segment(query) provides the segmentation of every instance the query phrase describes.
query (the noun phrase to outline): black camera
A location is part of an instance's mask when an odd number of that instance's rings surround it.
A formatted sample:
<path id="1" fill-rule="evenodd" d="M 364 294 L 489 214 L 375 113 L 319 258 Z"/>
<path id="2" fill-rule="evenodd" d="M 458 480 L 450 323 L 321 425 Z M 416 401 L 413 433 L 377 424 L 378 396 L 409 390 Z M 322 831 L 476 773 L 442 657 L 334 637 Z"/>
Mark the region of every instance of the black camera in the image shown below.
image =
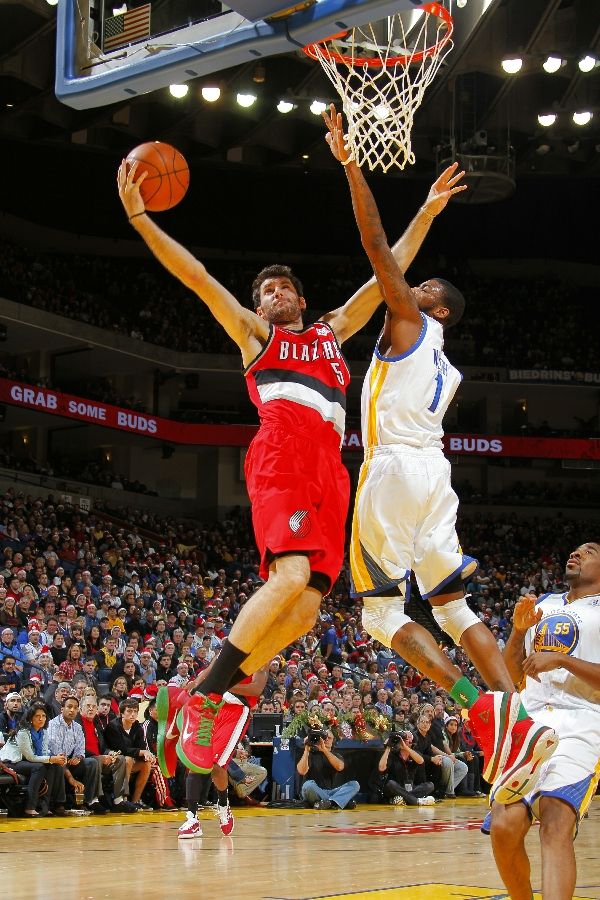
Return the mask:
<path id="1" fill-rule="evenodd" d="M 324 730 L 312 729 L 308 734 L 306 742 L 309 747 L 317 747 L 321 740 L 326 740 L 327 734 Z"/>
<path id="2" fill-rule="evenodd" d="M 388 741 L 388 746 L 392 749 L 397 749 L 400 745 L 404 738 L 404 733 L 402 732 L 393 731 L 389 734 Z"/>

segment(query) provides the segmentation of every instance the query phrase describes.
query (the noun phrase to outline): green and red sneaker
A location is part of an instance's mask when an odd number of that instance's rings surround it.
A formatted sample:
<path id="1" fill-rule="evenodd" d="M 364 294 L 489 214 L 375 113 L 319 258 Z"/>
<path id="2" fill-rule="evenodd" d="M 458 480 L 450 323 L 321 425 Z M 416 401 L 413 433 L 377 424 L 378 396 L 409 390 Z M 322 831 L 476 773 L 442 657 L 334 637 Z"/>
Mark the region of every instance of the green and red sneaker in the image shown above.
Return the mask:
<path id="1" fill-rule="evenodd" d="M 504 768 L 511 746 L 511 732 L 518 716 L 520 705 L 520 698 L 517 693 L 501 692 L 489 692 L 482 695 L 469 710 L 468 716 L 472 731 L 477 739 L 484 755 L 483 777 L 491 784 L 495 782 Z"/>
<path id="2" fill-rule="evenodd" d="M 158 729 L 157 740 L 157 757 L 161 771 L 166 778 L 174 777 L 177 763 L 176 745 L 179 733 L 176 722 L 177 715 L 189 698 L 187 692 L 178 686 L 162 685 L 157 692 L 156 704 Z"/>
<path id="3" fill-rule="evenodd" d="M 554 729 L 535 722 L 528 718 L 517 722 L 512 730 L 510 751 L 504 766 L 494 782 L 490 796 L 491 800 L 506 805 L 519 801 L 532 790 L 538 780 L 543 763 L 552 756 L 558 744 L 558 736 Z"/>
<path id="4" fill-rule="evenodd" d="M 223 704 L 223 700 L 214 700 L 200 693 L 194 693 L 182 709 L 181 732 L 176 748 L 177 756 L 190 771 L 203 774 L 211 774 L 214 764 L 214 753 L 212 745 L 212 734 L 216 717 Z"/>

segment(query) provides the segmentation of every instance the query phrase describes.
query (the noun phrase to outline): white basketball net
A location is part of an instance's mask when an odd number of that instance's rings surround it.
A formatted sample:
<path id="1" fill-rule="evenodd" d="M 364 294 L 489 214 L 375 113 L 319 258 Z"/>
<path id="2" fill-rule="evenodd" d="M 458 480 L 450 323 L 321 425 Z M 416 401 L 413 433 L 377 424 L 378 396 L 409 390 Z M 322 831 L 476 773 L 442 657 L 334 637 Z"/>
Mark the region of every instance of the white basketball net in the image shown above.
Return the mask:
<path id="1" fill-rule="evenodd" d="M 379 167 L 385 172 L 393 166 L 403 169 L 407 163 L 414 164 L 415 158 L 411 144 L 411 132 L 414 114 L 422 102 L 425 91 L 436 75 L 443 61 L 453 46 L 451 38 L 452 28 L 436 14 L 423 9 L 416 25 L 407 33 L 400 14 L 395 14 L 380 22 L 355 27 L 343 36 L 306 48 L 311 56 L 318 59 L 341 98 L 348 128 L 347 143 L 353 160 L 361 167 L 366 163 L 371 171 Z"/>

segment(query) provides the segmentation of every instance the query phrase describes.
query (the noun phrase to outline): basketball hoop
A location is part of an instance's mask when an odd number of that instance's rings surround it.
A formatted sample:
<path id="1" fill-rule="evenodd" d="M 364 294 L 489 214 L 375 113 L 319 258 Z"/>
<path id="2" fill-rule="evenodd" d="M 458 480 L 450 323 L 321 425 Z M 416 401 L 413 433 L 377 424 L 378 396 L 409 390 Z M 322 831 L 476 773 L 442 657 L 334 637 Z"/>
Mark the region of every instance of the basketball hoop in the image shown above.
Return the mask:
<path id="1" fill-rule="evenodd" d="M 302 48 L 306 55 L 318 61 L 341 97 L 348 128 L 347 143 L 353 160 L 360 166 L 366 163 L 371 171 L 379 167 L 385 172 L 394 165 L 403 169 L 407 163 L 412 164 L 416 161 L 411 145 L 411 131 L 415 112 L 421 104 L 425 91 L 436 75 L 443 61 L 452 48 L 453 19 L 448 10 L 439 3 L 428 3 L 410 13 L 396 13 L 379 22 L 364 24 Z"/>

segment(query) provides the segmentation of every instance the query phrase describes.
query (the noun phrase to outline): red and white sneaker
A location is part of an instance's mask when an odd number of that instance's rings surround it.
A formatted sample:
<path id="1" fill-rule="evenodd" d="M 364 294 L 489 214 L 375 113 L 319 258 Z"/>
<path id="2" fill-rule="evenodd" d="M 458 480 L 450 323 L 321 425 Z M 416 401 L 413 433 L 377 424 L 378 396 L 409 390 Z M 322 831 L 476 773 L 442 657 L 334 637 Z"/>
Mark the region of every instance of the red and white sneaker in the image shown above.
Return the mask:
<path id="1" fill-rule="evenodd" d="M 161 771 L 166 778 L 173 777 L 176 771 L 177 759 L 176 746 L 179 733 L 176 723 L 177 715 L 189 698 L 188 693 L 177 686 L 162 685 L 157 692 L 156 704 L 158 729 L 157 738 L 157 757 Z"/>
<path id="2" fill-rule="evenodd" d="M 231 834 L 234 828 L 234 819 L 229 804 L 226 806 L 217 805 L 217 812 L 219 819 L 221 832 L 227 836 Z"/>
<path id="3" fill-rule="evenodd" d="M 529 718 L 516 722 L 511 734 L 511 745 L 508 757 L 492 788 L 490 799 L 505 805 L 516 802 L 532 790 L 538 780 L 542 764 L 552 756 L 558 744 L 558 736 L 554 729 L 537 723 Z"/>
<path id="4" fill-rule="evenodd" d="M 181 725 L 181 734 L 176 746 L 176 753 L 183 764 L 193 772 L 204 774 L 211 774 L 214 764 L 214 754 L 212 744 L 212 735 L 215 719 L 224 702 L 217 702 L 199 692 L 189 697 L 182 710 Z"/>
<path id="5" fill-rule="evenodd" d="M 520 705 L 520 694 L 505 692 L 489 692 L 482 695 L 469 710 L 468 717 L 472 730 L 484 753 L 484 763 L 483 776 L 490 784 L 494 784 L 502 771 L 510 751 L 511 742 L 510 735 L 518 716 Z"/>
<path id="6" fill-rule="evenodd" d="M 196 815 L 188 811 L 186 815 L 186 821 L 178 828 L 178 839 L 191 839 L 199 837 L 202 837 L 202 829 L 200 823 L 196 817 Z"/>

